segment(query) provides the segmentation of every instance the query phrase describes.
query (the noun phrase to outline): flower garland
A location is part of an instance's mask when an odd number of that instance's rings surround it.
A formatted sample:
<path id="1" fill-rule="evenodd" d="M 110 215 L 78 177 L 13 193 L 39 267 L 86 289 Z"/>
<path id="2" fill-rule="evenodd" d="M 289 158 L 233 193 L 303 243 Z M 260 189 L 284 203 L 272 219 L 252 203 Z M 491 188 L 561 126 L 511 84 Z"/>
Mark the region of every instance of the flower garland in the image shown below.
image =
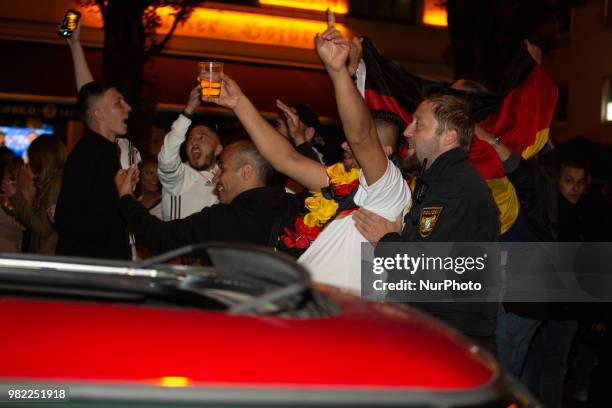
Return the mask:
<path id="1" fill-rule="evenodd" d="M 342 163 L 338 163 L 330 166 L 326 169 L 329 180 L 329 186 L 320 192 L 311 192 L 312 196 L 308 197 L 305 201 L 305 207 L 308 211 L 304 216 L 296 218 L 293 231 L 287 227 L 283 228 L 284 233 L 280 238 L 281 244 L 288 250 L 298 255 L 305 251 L 318 236 L 329 221 L 335 217 L 340 205 L 340 201 L 351 194 L 359 185 L 360 169 L 352 169 L 347 172 Z"/>

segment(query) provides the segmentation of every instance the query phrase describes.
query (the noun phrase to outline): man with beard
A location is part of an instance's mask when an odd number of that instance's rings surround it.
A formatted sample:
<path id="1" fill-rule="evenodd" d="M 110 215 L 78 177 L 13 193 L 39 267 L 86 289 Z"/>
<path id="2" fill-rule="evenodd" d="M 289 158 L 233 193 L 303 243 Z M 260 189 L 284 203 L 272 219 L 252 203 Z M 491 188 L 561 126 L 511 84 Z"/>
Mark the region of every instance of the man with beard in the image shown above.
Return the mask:
<path id="1" fill-rule="evenodd" d="M 401 127 L 398 124 L 394 118 L 388 117 L 378 117 L 373 113 L 375 127 L 383 150 L 388 158 L 395 164 L 400 167 L 401 158 L 397 154 L 397 146 Z M 361 167 L 355 158 L 348 142 L 344 141 L 341 145 L 343 152 L 343 163 L 346 171 L 349 171 L 354 168 L 358 169 Z"/>
<path id="2" fill-rule="evenodd" d="M 191 91 L 188 102 L 183 111 L 172 125 L 170 132 L 166 135 L 160 152 L 158 156 L 158 172 L 160 181 L 162 185 L 162 216 L 165 221 L 184 218 L 218 202 L 217 197 L 214 193 L 214 185 L 213 180 L 217 158 L 223 149 L 218 136 L 214 130 L 202 124 L 192 122 L 193 115 L 200 102 L 200 89 L 199 84 Z M 180 151 L 183 143 L 188 164 L 182 162 Z"/>
<path id="3" fill-rule="evenodd" d="M 468 161 L 467 153 L 472 137 L 472 132 L 466 102 L 459 98 L 448 95 L 435 95 L 427 98 L 419 105 L 412 122 L 404 131 L 404 135 L 415 150 L 415 154 L 421 165 L 425 167 L 423 185 L 425 190 L 419 206 L 411 209 L 410 225 L 406 225 L 402 233 L 396 223 L 392 223 L 362 209 L 355 216 L 357 229 L 371 242 L 377 242 L 382 239 L 388 241 L 427 241 L 488 242 L 497 240 L 499 232 L 499 217 L 490 192 L 484 181 Z M 430 202 L 439 204 L 431 215 L 427 215 L 428 227 L 424 230 L 419 222 L 420 212 L 425 210 Z"/>
<path id="4" fill-rule="evenodd" d="M 426 98 L 418 107 L 409 126 L 404 130 L 404 135 L 415 150 L 415 154 L 424 169 L 423 174 L 417 181 L 414 204 L 403 228 L 400 221 L 392 222 L 363 208 L 354 213 L 355 228 L 370 242 L 492 242 L 497 240 L 500 231 L 499 214 L 490 190 L 469 160 L 467 154 L 473 134 L 467 103 L 462 99 L 449 95 L 433 95 Z M 491 351 L 495 350 L 494 332 L 496 323 L 497 305 L 493 303 L 483 304 L 477 302 L 433 303 L 422 302 L 414 305 L 450 324 L 467 335 L 476 339 Z"/>

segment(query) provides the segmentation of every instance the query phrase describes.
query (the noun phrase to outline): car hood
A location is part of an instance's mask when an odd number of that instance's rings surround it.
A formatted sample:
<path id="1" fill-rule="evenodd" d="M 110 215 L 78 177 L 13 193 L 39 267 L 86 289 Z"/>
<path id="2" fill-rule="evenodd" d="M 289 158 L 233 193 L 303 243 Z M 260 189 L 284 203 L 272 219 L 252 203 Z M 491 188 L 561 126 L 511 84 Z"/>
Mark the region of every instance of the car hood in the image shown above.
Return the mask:
<path id="1" fill-rule="evenodd" d="M 106 382 L 151 385 L 162 385 L 178 379 L 182 385 L 196 386 L 227 385 L 267 387 L 312 387 L 356 389 L 470 390 L 490 384 L 498 374 L 498 367 L 472 344 L 459 334 L 415 310 L 390 304 L 364 302 L 357 297 L 324 288 L 342 310 L 334 316 L 322 318 L 284 318 L 268 316 L 245 316 L 193 309 L 143 306 L 94 302 L 48 300 L 4 297 L 0 301 L 0 325 L 5 329 L 0 341 L 0 379 L 46 380 L 78 382 Z"/>

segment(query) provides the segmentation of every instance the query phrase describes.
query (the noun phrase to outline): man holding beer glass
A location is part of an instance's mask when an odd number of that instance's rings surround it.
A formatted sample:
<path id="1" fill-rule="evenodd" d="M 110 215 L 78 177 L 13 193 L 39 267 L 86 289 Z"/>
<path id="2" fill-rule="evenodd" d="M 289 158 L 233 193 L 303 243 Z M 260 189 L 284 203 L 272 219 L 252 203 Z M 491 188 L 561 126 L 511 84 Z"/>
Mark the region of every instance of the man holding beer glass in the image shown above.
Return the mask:
<path id="1" fill-rule="evenodd" d="M 200 62 L 200 84 L 191 90 L 188 101 L 183 111 L 172 125 L 170 132 L 166 135 L 158 157 L 158 173 L 162 188 L 162 219 L 168 221 L 186 217 L 218 202 L 218 198 L 214 193 L 214 185 L 213 180 L 217 167 L 217 160 L 223 149 L 219 137 L 211 126 L 193 121 L 193 116 L 201 100 L 210 100 L 220 94 L 220 71 L 206 73 L 206 67 L 217 70 L 222 69 L 222 63 L 212 62 Z M 182 162 L 180 152 L 183 143 L 188 164 Z"/>

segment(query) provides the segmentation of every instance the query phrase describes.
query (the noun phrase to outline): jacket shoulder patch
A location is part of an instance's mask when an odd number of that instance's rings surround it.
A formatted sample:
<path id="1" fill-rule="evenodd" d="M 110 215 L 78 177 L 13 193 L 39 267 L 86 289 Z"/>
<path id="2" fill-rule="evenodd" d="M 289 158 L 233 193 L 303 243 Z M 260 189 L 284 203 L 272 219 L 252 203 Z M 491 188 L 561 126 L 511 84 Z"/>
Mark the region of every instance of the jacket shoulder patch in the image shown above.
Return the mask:
<path id="1" fill-rule="evenodd" d="M 435 227 L 438 220 L 439 216 L 442 211 L 443 207 L 441 206 L 434 207 L 424 207 L 421 211 L 419 218 L 418 225 L 419 232 L 421 237 L 425 238 L 429 236 L 432 232 Z"/>

